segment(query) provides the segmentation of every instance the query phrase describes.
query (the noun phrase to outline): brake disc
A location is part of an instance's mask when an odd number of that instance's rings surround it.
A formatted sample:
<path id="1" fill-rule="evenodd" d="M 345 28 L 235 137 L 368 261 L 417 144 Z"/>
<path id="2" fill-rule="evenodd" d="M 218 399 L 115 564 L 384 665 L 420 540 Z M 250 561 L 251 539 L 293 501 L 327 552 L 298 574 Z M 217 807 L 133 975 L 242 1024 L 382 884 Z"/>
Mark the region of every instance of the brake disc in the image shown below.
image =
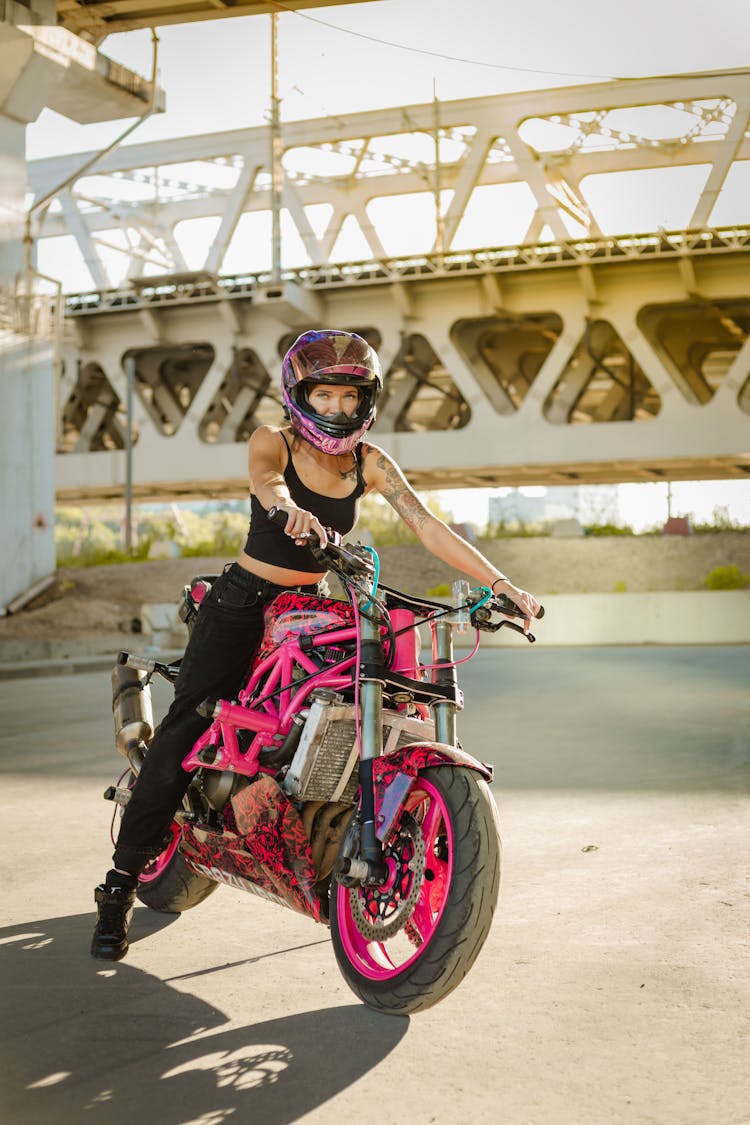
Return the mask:
<path id="1" fill-rule="evenodd" d="M 384 850 L 384 859 L 395 866 L 395 876 L 386 887 L 363 885 L 350 889 L 349 894 L 350 907 L 355 924 L 360 934 L 369 941 L 384 941 L 390 939 L 403 928 L 411 917 L 423 886 L 426 863 L 426 853 L 423 835 L 420 826 L 410 814 L 404 814 L 398 831 Z"/>

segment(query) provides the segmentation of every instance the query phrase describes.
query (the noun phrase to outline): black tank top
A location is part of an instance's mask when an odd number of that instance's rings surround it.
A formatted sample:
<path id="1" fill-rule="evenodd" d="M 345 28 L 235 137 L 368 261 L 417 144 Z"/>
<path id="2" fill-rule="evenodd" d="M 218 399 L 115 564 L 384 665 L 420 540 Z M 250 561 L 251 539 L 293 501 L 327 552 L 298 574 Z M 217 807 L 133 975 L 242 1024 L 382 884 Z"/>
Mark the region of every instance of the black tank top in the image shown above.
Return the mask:
<path id="1" fill-rule="evenodd" d="M 358 445 L 353 455 L 358 481 L 353 491 L 347 497 L 333 498 L 313 492 L 300 479 L 294 467 L 290 447 L 282 432 L 288 455 L 284 475 L 292 500 L 301 508 L 314 514 L 324 527 L 331 527 L 342 535 L 351 531 L 357 520 L 360 499 L 366 487 L 361 468 L 362 446 Z M 279 526 L 268 520 L 267 513 L 254 493 L 251 497 L 251 518 L 249 532 L 244 551 L 250 557 L 275 566 L 307 573 L 321 573 L 321 565 L 306 547 L 297 546 Z"/>

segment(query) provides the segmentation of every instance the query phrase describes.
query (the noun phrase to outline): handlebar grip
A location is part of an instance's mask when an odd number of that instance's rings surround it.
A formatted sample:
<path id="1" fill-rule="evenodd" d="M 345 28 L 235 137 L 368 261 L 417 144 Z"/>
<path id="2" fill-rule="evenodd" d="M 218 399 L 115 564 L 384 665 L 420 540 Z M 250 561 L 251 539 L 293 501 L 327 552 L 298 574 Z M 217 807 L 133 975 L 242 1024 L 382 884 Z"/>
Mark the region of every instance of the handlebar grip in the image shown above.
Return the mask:
<path id="1" fill-rule="evenodd" d="M 520 617 L 524 617 L 525 615 L 518 605 L 514 602 L 506 595 L 495 595 L 495 600 L 499 605 L 500 611 Z M 538 612 L 532 620 L 539 620 L 544 617 L 545 612 L 544 607 L 540 605 Z"/>
<path id="2" fill-rule="evenodd" d="M 285 528 L 289 517 L 287 512 L 275 505 L 268 509 L 267 516 L 270 522 L 274 523 L 280 527 Z M 318 550 L 321 542 L 319 537 L 315 532 L 311 531 L 306 537 L 306 546 L 314 552 Z M 335 542 L 336 534 L 328 529 L 325 529 L 329 540 L 329 544 Z"/>
<path id="3" fill-rule="evenodd" d="M 288 513 L 274 505 L 268 510 L 267 514 L 268 520 L 283 528 L 286 524 L 288 520 Z"/>
<path id="4" fill-rule="evenodd" d="M 122 652 L 117 656 L 117 664 L 125 666 L 132 669 L 146 673 L 152 673 L 156 670 L 157 662 L 150 658 L 133 654 Z"/>

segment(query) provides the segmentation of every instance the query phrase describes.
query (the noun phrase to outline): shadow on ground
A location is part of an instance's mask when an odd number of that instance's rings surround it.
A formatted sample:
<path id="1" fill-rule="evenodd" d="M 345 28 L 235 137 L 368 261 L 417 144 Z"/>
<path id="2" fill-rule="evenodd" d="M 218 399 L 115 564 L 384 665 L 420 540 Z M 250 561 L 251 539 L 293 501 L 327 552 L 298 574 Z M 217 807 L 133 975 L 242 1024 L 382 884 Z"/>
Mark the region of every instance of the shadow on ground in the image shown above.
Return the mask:
<path id="1" fill-rule="evenodd" d="M 141 1121 L 172 1125 L 197 1122 L 218 1125 L 229 1117 L 278 1125 L 294 1121 L 349 1086 L 388 1055 L 407 1032 L 409 1020 L 381 1016 L 357 1004 L 306 1012 L 226 1030 L 227 1015 L 200 999 L 177 990 L 125 961 L 117 964 L 95 961 L 87 956 L 92 917 L 81 914 L 0 929 L 0 987 L 5 1002 L 2 1029 L 2 1118 L 17 1125 L 88 1121 L 117 1125 Z"/>

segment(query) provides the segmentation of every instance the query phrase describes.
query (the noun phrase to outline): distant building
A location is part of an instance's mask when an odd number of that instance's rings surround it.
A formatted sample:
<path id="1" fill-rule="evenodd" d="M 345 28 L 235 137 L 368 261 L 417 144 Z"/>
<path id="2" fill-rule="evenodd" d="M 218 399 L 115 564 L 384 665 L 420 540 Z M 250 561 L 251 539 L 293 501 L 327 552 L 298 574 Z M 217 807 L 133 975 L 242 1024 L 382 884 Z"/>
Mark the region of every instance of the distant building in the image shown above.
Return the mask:
<path id="1" fill-rule="evenodd" d="M 578 513 L 582 525 L 600 525 L 609 524 L 620 525 L 620 510 L 618 485 L 590 485 L 580 487 L 580 509 Z"/>
<path id="2" fill-rule="evenodd" d="M 570 518 L 579 518 L 581 507 L 581 489 L 577 486 L 561 486 L 548 488 L 534 488 L 531 495 L 524 489 L 510 489 L 505 495 L 490 497 L 489 502 L 488 518 L 490 524 L 531 524 Z"/>

